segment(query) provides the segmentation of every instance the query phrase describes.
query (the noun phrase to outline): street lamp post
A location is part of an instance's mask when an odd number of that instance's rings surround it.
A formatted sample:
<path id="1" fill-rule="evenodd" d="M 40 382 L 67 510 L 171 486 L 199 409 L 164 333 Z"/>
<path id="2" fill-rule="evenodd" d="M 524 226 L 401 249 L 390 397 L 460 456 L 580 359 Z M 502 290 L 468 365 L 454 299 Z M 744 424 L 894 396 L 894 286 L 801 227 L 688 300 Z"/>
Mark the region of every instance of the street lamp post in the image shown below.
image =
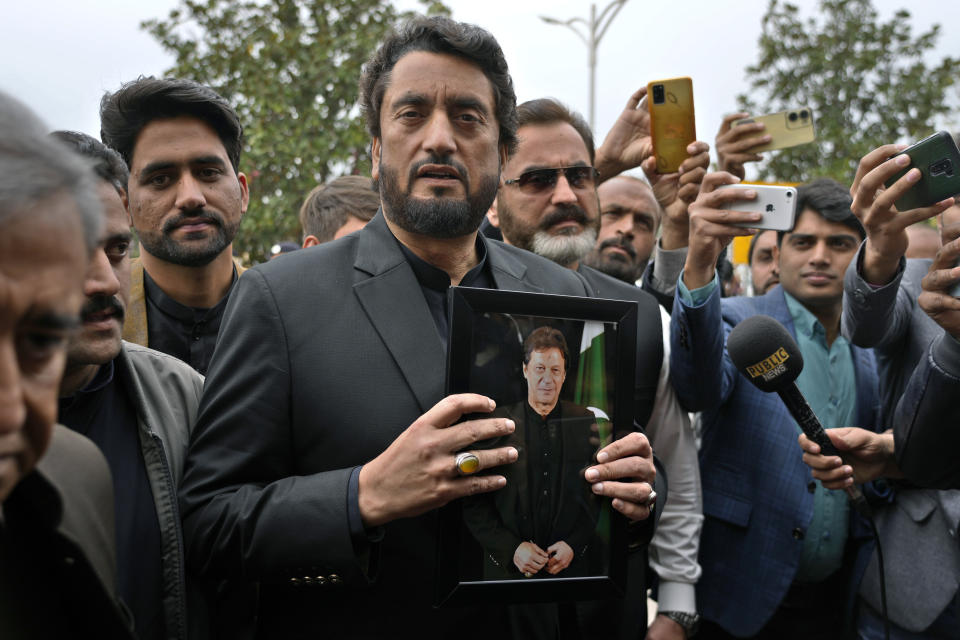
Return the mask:
<path id="1" fill-rule="evenodd" d="M 584 42 L 588 50 L 589 82 L 589 124 L 592 130 L 595 124 L 595 92 L 597 48 L 607 29 L 627 0 L 614 0 L 597 15 L 596 4 L 591 4 L 591 9 L 589 22 L 579 17 L 571 18 L 564 21 L 549 16 L 540 16 L 543 21 L 549 24 L 560 25 L 568 27 Z M 577 23 L 586 28 L 586 34 L 582 33 Z"/>

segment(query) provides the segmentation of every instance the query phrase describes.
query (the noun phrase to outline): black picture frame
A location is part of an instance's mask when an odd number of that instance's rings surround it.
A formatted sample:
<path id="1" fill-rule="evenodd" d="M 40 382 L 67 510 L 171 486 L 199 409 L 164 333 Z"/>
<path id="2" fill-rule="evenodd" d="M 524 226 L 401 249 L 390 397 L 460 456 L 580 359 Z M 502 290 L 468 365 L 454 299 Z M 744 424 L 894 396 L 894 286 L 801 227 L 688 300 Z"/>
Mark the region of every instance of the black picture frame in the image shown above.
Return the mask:
<path id="1" fill-rule="evenodd" d="M 526 404 L 526 382 L 523 378 L 523 341 L 536 327 L 549 326 L 563 333 L 570 354 L 565 381 L 570 381 L 570 371 L 578 371 L 576 398 L 596 416 L 590 429 L 597 435 L 579 473 L 587 493 L 594 501 L 582 522 L 596 522 L 590 536 L 594 549 L 584 544 L 584 565 L 570 576 L 523 576 L 512 562 L 508 567 L 503 559 L 479 541 L 477 536 L 489 541 L 486 514 L 493 514 L 492 502 L 483 503 L 481 496 L 454 501 L 439 510 L 435 606 L 442 607 L 476 603 L 513 603 L 592 600 L 623 596 L 627 585 L 627 519 L 610 505 L 610 499 L 593 495 L 581 473 L 601 446 L 633 431 L 633 398 L 636 370 L 637 306 L 634 302 L 453 286 L 448 293 L 450 325 L 446 392 L 450 394 L 469 392 L 491 396 L 504 411 Z M 583 441 L 584 418 L 572 419 L 559 426 L 564 443 L 568 429 L 574 429 L 577 444 Z M 581 351 L 585 336 L 599 335 L 601 325 L 603 338 L 598 351 Z M 585 451 L 581 445 L 563 447 L 563 460 L 553 466 L 569 477 L 566 452 Z M 593 366 L 594 378 L 603 380 L 603 385 L 582 384 Z M 475 444 L 467 450 L 504 444 L 495 442 Z M 560 401 L 572 391 L 564 381 Z M 524 473 L 538 474 L 532 466 L 527 464 Z M 595 410 L 599 402 L 607 402 L 602 411 Z M 496 526 L 506 527 L 501 517 Z M 495 494 L 482 494 L 491 501 Z M 494 469 L 490 473 L 511 473 Z M 584 402 L 595 398 L 592 406 Z"/>

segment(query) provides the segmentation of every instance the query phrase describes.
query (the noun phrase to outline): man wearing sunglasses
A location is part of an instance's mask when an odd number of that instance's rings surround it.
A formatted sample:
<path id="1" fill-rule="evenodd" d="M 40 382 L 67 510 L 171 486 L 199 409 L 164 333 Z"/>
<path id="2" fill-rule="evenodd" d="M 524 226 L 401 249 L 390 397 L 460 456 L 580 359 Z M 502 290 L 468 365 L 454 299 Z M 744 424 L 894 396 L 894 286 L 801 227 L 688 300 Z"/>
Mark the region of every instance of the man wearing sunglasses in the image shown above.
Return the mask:
<path id="1" fill-rule="evenodd" d="M 652 151 L 646 131 L 646 109 L 639 105 L 643 90 L 634 95 L 605 144 L 595 152 L 591 131 L 582 117 L 551 98 L 530 101 L 518 106 L 518 144 L 505 165 L 494 222 L 498 224 L 507 243 L 524 248 L 582 274 L 597 297 L 637 301 L 639 309 L 634 423 L 647 434 L 670 479 L 670 498 L 665 504 L 650 550 L 650 563 L 660 578 L 659 603 L 661 613 L 650 626 L 648 638 L 683 638 L 697 626 L 694 586 L 701 572 L 696 558 L 702 515 L 697 455 L 688 415 L 681 409 L 669 381 L 667 329 L 670 321 L 653 296 L 638 288 L 615 279 L 581 263 L 596 244 L 599 221 L 598 182 L 607 174 L 594 168 L 594 164 L 616 170 L 607 160 L 610 139 L 625 138 L 628 130 L 641 154 Z M 645 626 L 645 553 L 631 556 L 631 593 L 621 602 L 598 605 L 635 613 L 619 616 L 624 626 L 618 633 L 637 638 Z M 670 181 L 674 199 L 682 187 L 686 197 L 695 194 L 709 160 L 706 143 L 692 143 L 691 156 L 684 164 L 682 178 L 677 175 L 663 177 L 654 175 L 654 180 Z M 642 155 L 637 163 L 653 170 Z"/>

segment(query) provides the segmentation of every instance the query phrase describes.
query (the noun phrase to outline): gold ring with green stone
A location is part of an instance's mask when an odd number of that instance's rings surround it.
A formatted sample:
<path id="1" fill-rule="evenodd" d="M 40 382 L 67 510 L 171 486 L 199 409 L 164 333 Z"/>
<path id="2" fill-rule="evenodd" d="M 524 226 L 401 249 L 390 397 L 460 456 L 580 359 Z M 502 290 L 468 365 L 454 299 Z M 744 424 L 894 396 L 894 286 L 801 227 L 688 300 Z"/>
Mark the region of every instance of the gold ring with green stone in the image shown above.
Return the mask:
<path id="1" fill-rule="evenodd" d="M 455 466 L 458 474 L 462 476 L 471 475 L 479 469 L 480 463 L 478 456 L 476 454 L 469 452 L 462 452 L 457 455 L 455 459 Z"/>

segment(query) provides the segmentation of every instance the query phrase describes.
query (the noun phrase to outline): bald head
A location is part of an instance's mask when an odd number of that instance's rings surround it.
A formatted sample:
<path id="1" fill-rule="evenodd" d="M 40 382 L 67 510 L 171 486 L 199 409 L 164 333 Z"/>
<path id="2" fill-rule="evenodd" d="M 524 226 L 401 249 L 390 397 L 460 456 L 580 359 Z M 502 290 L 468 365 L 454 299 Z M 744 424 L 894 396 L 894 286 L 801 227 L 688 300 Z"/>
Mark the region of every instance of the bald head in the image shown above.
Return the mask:
<path id="1" fill-rule="evenodd" d="M 643 180 L 631 176 L 621 175 L 604 182 L 597 188 L 601 208 L 600 227 L 597 244 L 586 260 L 587 264 L 623 281 L 633 283 L 642 273 L 653 251 L 661 215 L 661 210 L 649 185 Z"/>

